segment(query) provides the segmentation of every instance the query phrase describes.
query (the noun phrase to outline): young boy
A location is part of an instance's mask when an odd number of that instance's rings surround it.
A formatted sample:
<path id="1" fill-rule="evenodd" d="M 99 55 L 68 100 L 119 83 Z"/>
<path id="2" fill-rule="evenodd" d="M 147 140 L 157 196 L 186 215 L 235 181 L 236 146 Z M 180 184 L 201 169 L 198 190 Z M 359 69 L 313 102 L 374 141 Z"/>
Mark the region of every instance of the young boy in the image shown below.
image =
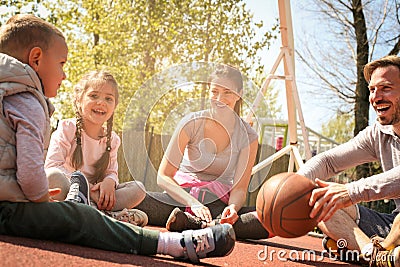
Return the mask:
<path id="1" fill-rule="evenodd" d="M 231 225 L 225 224 L 206 229 L 176 233 L 170 232 L 164 233 L 139 227 L 114 220 L 87 205 L 88 193 L 88 183 L 77 173 L 71 181 L 71 190 L 66 202 L 56 202 L 51 199 L 58 190 L 49 190 L 48 181 L 44 169 L 44 154 L 49 138 L 49 121 L 53 108 L 47 97 L 55 97 L 62 82 L 66 77 L 63 67 L 67 60 L 68 49 L 62 33 L 52 25 L 32 15 L 16 15 L 0 28 L 0 102 L 2 109 L 0 119 L 0 234 L 20 236 L 32 238 L 53 240 L 120 252 L 147 255 L 164 254 L 197 262 L 203 257 L 219 257 L 227 255 L 233 250 L 236 237 Z"/>

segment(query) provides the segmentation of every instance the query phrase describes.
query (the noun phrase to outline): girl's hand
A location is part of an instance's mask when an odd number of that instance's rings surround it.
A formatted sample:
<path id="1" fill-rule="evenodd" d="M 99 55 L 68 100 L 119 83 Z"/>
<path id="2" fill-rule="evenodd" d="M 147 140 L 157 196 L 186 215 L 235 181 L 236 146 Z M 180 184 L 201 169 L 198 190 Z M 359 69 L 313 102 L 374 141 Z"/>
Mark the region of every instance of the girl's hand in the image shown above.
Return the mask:
<path id="1" fill-rule="evenodd" d="M 115 181 L 109 178 L 106 178 L 101 182 L 94 185 L 91 189 L 91 191 L 94 191 L 99 190 L 99 198 L 97 202 L 97 206 L 99 210 L 111 210 L 114 206 L 116 201 L 115 196 Z"/>
<path id="2" fill-rule="evenodd" d="M 239 219 L 239 217 L 237 213 L 236 209 L 235 209 L 233 204 L 229 205 L 223 210 L 220 223 L 228 223 L 232 225 Z"/>
<path id="3" fill-rule="evenodd" d="M 205 206 L 201 204 L 196 204 L 191 206 L 191 209 L 194 214 L 195 215 L 208 223 L 212 221 L 212 216 L 209 209 Z"/>

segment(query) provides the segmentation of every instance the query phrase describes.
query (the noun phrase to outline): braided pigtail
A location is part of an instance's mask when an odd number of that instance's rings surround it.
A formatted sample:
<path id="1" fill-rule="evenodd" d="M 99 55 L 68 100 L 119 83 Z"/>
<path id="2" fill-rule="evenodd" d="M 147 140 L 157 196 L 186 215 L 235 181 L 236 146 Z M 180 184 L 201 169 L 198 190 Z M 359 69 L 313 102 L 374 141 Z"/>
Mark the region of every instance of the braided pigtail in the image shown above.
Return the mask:
<path id="1" fill-rule="evenodd" d="M 99 160 L 94 164 L 95 170 L 93 177 L 94 178 L 96 182 L 100 182 L 104 179 L 105 173 L 110 161 L 111 142 L 111 138 L 113 123 L 113 114 L 107 121 L 106 148 L 106 149 Z"/>
<path id="2" fill-rule="evenodd" d="M 82 167 L 83 163 L 82 142 L 82 126 L 83 128 L 82 122 L 82 118 L 79 112 L 76 112 L 76 129 L 75 133 L 76 147 L 72 155 L 71 159 L 71 163 L 73 167 L 77 170 L 81 167 Z"/>

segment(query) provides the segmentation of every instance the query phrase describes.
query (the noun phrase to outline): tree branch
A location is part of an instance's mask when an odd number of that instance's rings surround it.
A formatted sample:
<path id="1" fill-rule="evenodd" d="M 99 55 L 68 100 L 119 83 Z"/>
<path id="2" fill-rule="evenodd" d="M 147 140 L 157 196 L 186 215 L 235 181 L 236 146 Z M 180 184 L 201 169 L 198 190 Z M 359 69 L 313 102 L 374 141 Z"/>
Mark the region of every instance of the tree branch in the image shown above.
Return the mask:
<path id="1" fill-rule="evenodd" d="M 378 34 L 384 23 L 386 19 L 387 15 L 387 10 L 388 0 L 386 0 L 385 4 L 383 8 L 383 14 L 382 18 L 380 22 L 376 28 L 373 35 L 374 35 L 373 39 L 371 42 L 371 46 L 370 59 L 371 59 L 374 52 L 374 49 L 378 39 Z"/>
<path id="2" fill-rule="evenodd" d="M 400 50 L 400 35 L 397 39 L 397 41 L 393 48 L 389 53 L 388 55 L 395 55 L 399 54 Z"/>

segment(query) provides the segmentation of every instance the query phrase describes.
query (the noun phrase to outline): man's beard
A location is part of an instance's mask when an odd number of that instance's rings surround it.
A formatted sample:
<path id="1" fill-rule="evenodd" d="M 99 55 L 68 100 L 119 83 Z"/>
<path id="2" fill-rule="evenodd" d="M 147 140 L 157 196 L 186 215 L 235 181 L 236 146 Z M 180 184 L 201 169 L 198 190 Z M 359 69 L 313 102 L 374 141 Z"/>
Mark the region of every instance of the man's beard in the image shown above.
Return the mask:
<path id="1" fill-rule="evenodd" d="M 398 103 L 394 106 L 395 110 L 395 111 L 390 120 L 386 119 L 382 119 L 386 117 L 382 117 L 382 118 L 378 116 L 377 119 L 378 122 L 383 125 L 395 125 L 400 123 L 400 99 L 396 99 L 396 103 Z"/>

